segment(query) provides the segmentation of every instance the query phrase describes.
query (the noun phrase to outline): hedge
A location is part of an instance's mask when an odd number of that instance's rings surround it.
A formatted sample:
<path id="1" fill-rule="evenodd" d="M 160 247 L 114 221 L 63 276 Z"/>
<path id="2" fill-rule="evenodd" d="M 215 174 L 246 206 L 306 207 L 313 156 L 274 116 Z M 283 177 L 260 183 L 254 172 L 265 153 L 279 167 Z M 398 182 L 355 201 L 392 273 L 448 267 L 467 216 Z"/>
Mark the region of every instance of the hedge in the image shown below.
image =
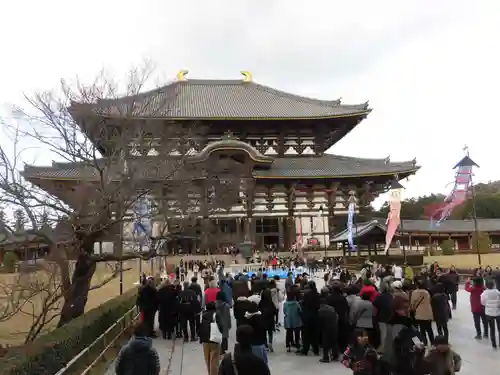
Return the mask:
<path id="1" fill-rule="evenodd" d="M 90 344 L 135 305 L 137 292 L 135 288 L 120 296 L 116 297 L 93 309 L 65 325 L 37 338 L 34 342 L 26 346 L 14 348 L 8 351 L 6 355 L 0 359 L 0 367 L 3 375 L 24 375 L 28 374 L 45 375 L 53 375 L 62 368 L 73 358 Z"/>

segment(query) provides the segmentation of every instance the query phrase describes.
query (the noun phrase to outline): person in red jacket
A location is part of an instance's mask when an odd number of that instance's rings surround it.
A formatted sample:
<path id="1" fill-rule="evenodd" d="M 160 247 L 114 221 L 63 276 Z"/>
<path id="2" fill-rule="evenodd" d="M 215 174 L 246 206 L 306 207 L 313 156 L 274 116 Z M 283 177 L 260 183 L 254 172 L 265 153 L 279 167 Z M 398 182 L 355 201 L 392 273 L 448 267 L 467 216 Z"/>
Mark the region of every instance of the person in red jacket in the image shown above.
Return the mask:
<path id="1" fill-rule="evenodd" d="M 272 269 L 275 271 L 276 270 L 278 265 L 278 261 L 277 257 L 274 257 L 271 262 Z"/>
<path id="2" fill-rule="evenodd" d="M 466 282 L 465 286 L 465 290 L 470 293 L 470 301 L 471 311 L 473 315 L 474 324 L 476 331 L 476 335 L 475 339 L 482 339 L 481 328 L 481 323 L 482 321 L 484 337 L 487 338 L 488 336 L 488 327 L 485 314 L 485 309 L 481 302 L 481 295 L 485 289 L 484 282 L 482 278 L 474 278 L 471 283 L 470 277 Z"/>
<path id="3" fill-rule="evenodd" d="M 221 291 L 220 290 L 217 286 L 217 282 L 215 280 L 211 280 L 208 287 L 205 291 L 205 305 L 209 303 L 214 302 L 215 304 L 217 294 Z"/>
<path id="4" fill-rule="evenodd" d="M 370 302 L 373 302 L 378 297 L 380 293 L 377 290 L 373 284 L 371 280 L 367 279 L 368 280 L 364 280 L 364 285 L 361 289 L 359 295 L 362 296 L 363 294 L 367 294 L 371 297 L 369 297 Z"/>

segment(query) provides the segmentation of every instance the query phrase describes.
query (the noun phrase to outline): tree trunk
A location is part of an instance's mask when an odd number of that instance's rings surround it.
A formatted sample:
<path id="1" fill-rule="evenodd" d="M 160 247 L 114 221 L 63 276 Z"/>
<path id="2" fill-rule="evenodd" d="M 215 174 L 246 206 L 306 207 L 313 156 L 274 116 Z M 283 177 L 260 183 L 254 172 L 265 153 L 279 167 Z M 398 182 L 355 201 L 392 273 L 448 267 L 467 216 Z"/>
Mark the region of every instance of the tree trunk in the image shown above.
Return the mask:
<path id="1" fill-rule="evenodd" d="M 62 326 L 76 318 L 84 314 L 93 275 L 96 269 L 96 263 L 91 258 L 89 253 L 82 251 L 77 260 L 72 278 L 70 290 L 66 291 L 63 306 L 61 313 L 60 319 L 58 323 L 58 327 Z"/>

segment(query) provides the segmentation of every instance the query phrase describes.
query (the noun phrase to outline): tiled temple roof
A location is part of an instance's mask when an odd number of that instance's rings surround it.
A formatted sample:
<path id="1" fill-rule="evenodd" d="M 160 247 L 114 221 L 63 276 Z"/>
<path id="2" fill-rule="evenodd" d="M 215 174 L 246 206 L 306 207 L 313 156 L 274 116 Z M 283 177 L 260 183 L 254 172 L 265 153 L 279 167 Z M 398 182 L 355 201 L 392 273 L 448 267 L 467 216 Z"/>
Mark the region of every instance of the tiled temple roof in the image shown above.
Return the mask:
<path id="1" fill-rule="evenodd" d="M 246 82 L 242 80 L 194 80 L 177 81 L 157 89 L 132 97 L 126 97 L 117 99 L 101 100 L 92 105 L 73 102 L 70 110 L 92 110 L 102 116 L 119 117 L 137 117 L 183 119 L 309 119 L 342 117 L 368 114 L 370 110 L 367 103 L 352 105 L 341 104 L 340 100 L 331 101 L 314 99 L 292 94 L 253 82 Z"/>
<path id="2" fill-rule="evenodd" d="M 385 159 L 368 159 L 329 154 L 325 154 L 319 157 L 314 156 L 308 157 L 290 157 L 276 158 L 270 169 L 256 171 L 256 176 L 261 177 L 283 177 L 287 178 L 310 177 L 348 177 L 365 176 L 381 174 L 396 174 L 413 173 L 419 168 L 414 161 L 396 162 L 389 162 Z"/>
<path id="3" fill-rule="evenodd" d="M 437 227 L 435 223 L 431 226 L 430 220 L 402 220 L 402 226 L 398 229 L 404 233 L 419 232 L 444 232 L 469 233 L 474 232 L 474 224 L 473 220 L 446 220 L 442 222 Z M 484 232 L 493 232 L 500 231 L 500 219 L 477 219 L 478 226 L 478 230 Z"/>
<path id="4" fill-rule="evenodd" d="M 431 224 L 430 220 L 403 220 L 399 228 L 397 234 L 420 233 L 470 233 L 474 232 L 474 224 L 473 220 L 446 220 L 442 222 L 437 226 L 435 222 Z M 353 238 L 361 237 L 367 234 L 374 229 L 378 227 L 384 231 L 386 231 L 385 219 L 375 219 L 371 221 L 358 223 L 353 228 Z M 479 232 L 500 232 L 500 219 L 477 219 L 478 225 Z M 343 242 L 347 241 L 347 230 L 343 230 L 331 238 L 331 242 Z"/>
<path id="5" fill-rule="evenodd" d="M 383 231 L 386 231 L 386 226 L 377 220 L 371 220 L 373 221 L 357 223 L 353 228 L 353 239 L 358 238 L 370 233 L 374 229 L 378 227 Z M 333 236 L 330 240 L 330 242 L 346 242 L 348 239 L 348 230 L 346 229 Z"/>
<path id="6" fill-rule="evenodd" d="M 383 159 L 367 159 L 327 154 L 321 156 L 301 157 L 290 157 L 276 158 L 269 168 L 264 170 L 254 170 L 254 177 L 259 178 L 342 178 L 398 174 L 401 177 L 416 172 L 419 168 L 414 161 L 398 162 L 388 162 Z M 55 179 L 80 179 L 85 178 L 89 179 L 97 177 L 97 171 L 92 166 L 86 166 L 82 163 L 54 163 L 51 167 L 26 166 L 23 174 L 26 178 Z M 137 157 L 127 161 L 129 167 L 133 167 L 135 163 L 145 163 L 137 166 L 144 170 L 148 169 L 148 165 L 159 170 L 159 177 L 170 174 L 172 170 L 171 166 L 166 165 L 163 172 L 161 163 L 155 163 L 153 157 Z M 117 164 L 117 173 L 121 167 Z M 103 164 L 107 163 L 103 160 Z"/>

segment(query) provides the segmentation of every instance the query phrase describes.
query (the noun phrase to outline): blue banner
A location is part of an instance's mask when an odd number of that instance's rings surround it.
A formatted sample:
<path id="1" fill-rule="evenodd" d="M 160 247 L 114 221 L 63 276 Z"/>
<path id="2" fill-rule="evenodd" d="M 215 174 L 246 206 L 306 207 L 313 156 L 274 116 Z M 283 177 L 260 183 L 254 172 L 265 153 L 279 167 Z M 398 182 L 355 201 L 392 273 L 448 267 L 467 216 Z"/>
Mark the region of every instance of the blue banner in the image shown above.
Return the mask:
<path id="1" fill-rule="evenodd" d="M 133 231 L 134 235 L 138 235 L 143 234 L 147 237 L 151 237 L 152 233 L 151 205 L 149 198 L 143 197 L 136 200 L 134 207 L 134 226 Z"/>
<path id="2" fill-rule="evenodd" d="M 348 209 L 347 230 L 347 235 L 348 243 L 352 251 L 357 251 L 357 249 L 354 243 L 353 236 L 353 224 L 355 212 L 355 207 L 356 203 L 352 202 L 348 204 Z"/>

